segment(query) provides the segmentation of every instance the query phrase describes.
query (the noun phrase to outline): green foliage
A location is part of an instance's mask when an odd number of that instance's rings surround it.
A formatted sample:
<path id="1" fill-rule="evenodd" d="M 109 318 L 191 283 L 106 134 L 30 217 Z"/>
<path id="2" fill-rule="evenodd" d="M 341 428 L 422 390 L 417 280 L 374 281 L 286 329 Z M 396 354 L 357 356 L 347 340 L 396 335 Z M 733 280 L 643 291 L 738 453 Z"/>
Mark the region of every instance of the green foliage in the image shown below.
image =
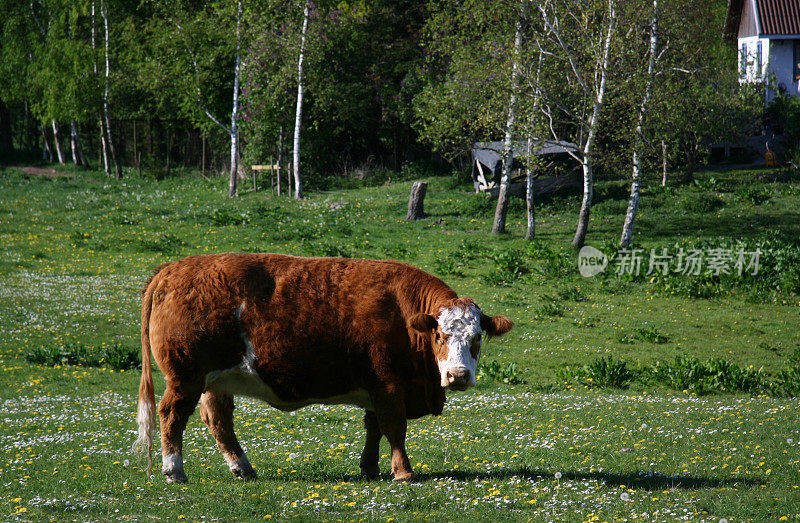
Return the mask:
<path id="1" fill-rule="evenodd" d="M 141 356 L 140 349 L 135 349 L 116 343 L 108 347 L 98 348 L 85 347 L 80 341 L 61 345 L 41 346 L 36 347 L 24 355 L 26 360 L 33 364 L 47 366 L 67 365 L 72 366 L 97 367 L 105 366 L 117 370 L 125 370 L 141 368 Z"/>
<path id="2" fill-rule="evenodd" d="M 446 275 L 463 276 L 464 274 L 463 270 L 464 268 L 460 260 L 454 256 L 447 254 L 437 254 L 434 259 L 433 263 L 435 272 L 441 275 Z"/>
<path id="3" fill-rule="evenodd" d="M 179 251 L 185 244 L 180 238 L 170 233 L 163 233 L 151 239 L 144 239 L 139 242 L 142 249 L 146 251 L 155 252 L 165 254 L 173 254 Z"/>
<path id="4" fill-rule="evenodd" d="M 713 392 L 734 392 L 757 393 L 766 387 L 767 379 L 762 369 L 742 368 L 728 361 L 720 359 L 712 359 L 702 362 L 697 358 L 690 358 L 679 354 L 672 363 L 666 362 L 657 362 L 649 370 L 652 380 L 678 390 L 688 390 L 695 393 L 702 394 Z"/>
<path id="5" fill-rule="evenodd" d="M 719 196 L 702 192 L 703 193 L 688 193 L 681 199 L 680 204 L 685 213 L 694 215 L 715 212 L 725 206 L 724 200 Z"/>
<path id="6" fill-rule="evenodd" d="M 627 389 L 635 377 L 635 373 L 629 369 L 625 361 L 614 361 L 613 356 L 610 355 L 606 358 L 605 356 L 595 359 L 590 363 L 579 368 L 568 368 L 560 370 L 560 375 L 562 379 L 573 380 L 577 380 L 591 386 Z"/>
<path id="7" fill-rule="evenodd" d="M 745 203 L 749 203 L 756 206 L 768 201 L 772 197 L 769 191 L 766 187 L 759 185 L 751 185 L 737 190 L 735 194 L 736 198 Z"/>
<path id="8" fill-rule="evenodd" d="M 519 374 L 517 362 L 501 363 L 495 360 L 481 362 L 478 367 L 478 372 L 482 375 L 487 376 L 497 382 L 513 385 L 525 384 L 526 382 Z"/>
<path id="9" fill-rule="evenodd" d="M 494 286 L 507 286 L 513 284 L 528 272 L 527 264 L 523 252 L 515 249 L 510 249 L 496 248 L 488 253 L 488 257 L 494 262 L 494 267 L 491 273 L 484 276 L 484 281 Z"/>

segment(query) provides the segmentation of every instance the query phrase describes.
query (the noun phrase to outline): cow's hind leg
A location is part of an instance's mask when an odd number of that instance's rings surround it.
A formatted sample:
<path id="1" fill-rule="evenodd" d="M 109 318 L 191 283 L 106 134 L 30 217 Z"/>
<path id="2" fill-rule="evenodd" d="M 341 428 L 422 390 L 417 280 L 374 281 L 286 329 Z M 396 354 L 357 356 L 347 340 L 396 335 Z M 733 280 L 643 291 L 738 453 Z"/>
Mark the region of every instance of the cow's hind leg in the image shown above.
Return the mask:
<path id="1" fill-rule="evenodd" d="M 189 416 L 193 413 L 201 394 L 201 387 L 183 384 L 177 386 L 173 380 L 167 383 L 166 391 L 159 405 L 159 411 L 161 430 L 162 454 L 163 461 L 162 470 L 168 482 L 176 482 L 183 483 L 188 480 L 184 470 L 184 462 L 182 454 L 182 438 Z"/>
<path id="2" fill-rule="evenodd" d="M 379 446 L 382 435 L 380 431 L 377 418 L 375 413 L 371 411 L 365 411 L 364 422 L 366 433 L 365 445 L 360 458 L 360 466 L 362 478 L 375 479 L 379 477 Z"/>
<path id="3" fill-rule="evenodd" d="M 201 416 L 212 434 L 232 473 L 238 478 L 249 480 L 256 478 L 256 474 L 239 443 L 234 431 L 233 422 L 234 401 L 231 395 L 209 390 L 204 393 L 201 398 Z"/>
<path id="4" fill-rule="evenodd" d="M 375 412 L 380 432 L 387 438 L 391 449 L 391 466 L 395 481 L 411 481 L 415 479 L 405 447 L 407 424 L 405 412 L 404 396 L 391 386 L 387 389 L 378 391 L 372 395 Z"/>

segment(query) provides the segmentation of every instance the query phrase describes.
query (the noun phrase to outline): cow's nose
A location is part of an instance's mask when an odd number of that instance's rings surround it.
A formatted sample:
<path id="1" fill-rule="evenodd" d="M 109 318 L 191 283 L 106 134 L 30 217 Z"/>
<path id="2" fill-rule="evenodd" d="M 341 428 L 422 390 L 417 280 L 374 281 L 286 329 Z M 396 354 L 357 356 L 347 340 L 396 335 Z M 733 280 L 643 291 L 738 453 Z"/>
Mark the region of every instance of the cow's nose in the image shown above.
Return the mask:
<path id="1" fill-rule="evenodd" d="M 452 388 L 466 388 L 470 382 L 471 374 L 468 368 L 461 367 L 457 367 L 447 371 L 447 376 L 449 384 Z"/>

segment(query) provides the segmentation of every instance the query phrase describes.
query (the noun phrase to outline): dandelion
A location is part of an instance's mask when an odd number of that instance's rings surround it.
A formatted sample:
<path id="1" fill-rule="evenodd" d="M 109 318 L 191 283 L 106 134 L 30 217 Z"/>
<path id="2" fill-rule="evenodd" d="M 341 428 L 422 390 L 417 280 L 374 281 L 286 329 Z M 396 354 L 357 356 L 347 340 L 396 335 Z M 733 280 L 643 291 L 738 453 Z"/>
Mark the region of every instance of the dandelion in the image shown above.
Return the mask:
<path id="1" fill-rule="evenodd" d="M 560 472 L 555 472 L 554 476 L 556 480 L 560 480 L 562 477 L 562 473 Z"/>
<path id="2" fill-rule="evenodd" d="M 620 499 L 623 501 L 628 501 L 630 500 L 630 496 L 627 492 L 623 492 L 620 496 Z"/>
<path id="3" fill-rule="evenodd" d="M 786 440 L 787 444 L 792 445 L 794 442 L 792 438 L 787 438 Z"/>

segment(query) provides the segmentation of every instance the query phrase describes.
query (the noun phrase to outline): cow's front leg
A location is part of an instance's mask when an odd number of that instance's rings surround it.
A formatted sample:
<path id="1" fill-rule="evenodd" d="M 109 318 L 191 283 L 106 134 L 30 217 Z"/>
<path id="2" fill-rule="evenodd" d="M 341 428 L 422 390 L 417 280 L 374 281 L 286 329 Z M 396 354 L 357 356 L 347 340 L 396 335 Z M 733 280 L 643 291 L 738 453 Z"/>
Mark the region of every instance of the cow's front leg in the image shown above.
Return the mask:
<path id="1" fill-rule="evenodd" d="M 257 475 L 246 456 L 234 432 L 233 421 L 234 401 L 231 395 L 221 393 L 209 390 L 204 393 L 201 398 L 201 416 L 211 432 L 233 475 L 238 478 L 248 480 L 255 479 Z"/>
<path id="2" fill-rule="evenodd" d="M 201 393 L 193 388 L 177 387 L 172 383 L 168 383 L 165 393 L 159 405 L 159 411 L 161 430 L 162 454 L 162 471 L 168 482 L 174 482 L 185 483 L 188 479 L 184 470 L 184 461 L 182 455 L 182 436 L 189 417 L 194 411 Z"/>
<path id="3" fill-rule="evenodd" d="M 386 390 L 382 390 L 372 395 L 379 430 L 388 440 L 391 450 L 391 463 L 393 476 L 395 481 L 411 481 L 415 479 L 405 447 L 407 424 L 405 413 L 404 395 L 391 386 Z"/>
<path id="4" fill-rule="evenodd" d="M 379 468 L 379 446 L 382 435 L 380 431 L 377 418 L 375 412 L 369 411 L 365 411 L 364 422 L 366 433 L 365 445 L 360 458 L 360 467 L 362 477 L 370 479 L 377 479 L 380 473 Z"/>

